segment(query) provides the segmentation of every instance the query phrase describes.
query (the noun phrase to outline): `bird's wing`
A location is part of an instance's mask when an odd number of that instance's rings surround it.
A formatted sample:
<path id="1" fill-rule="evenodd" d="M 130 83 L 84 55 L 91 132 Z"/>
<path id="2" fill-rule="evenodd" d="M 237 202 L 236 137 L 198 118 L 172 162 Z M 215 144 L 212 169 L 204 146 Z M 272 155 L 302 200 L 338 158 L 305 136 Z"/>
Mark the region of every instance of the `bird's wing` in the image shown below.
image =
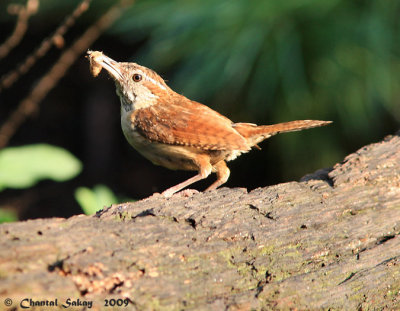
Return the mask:
<path id="1" fill-rule="evenodd" d="M 232 126 L 232 122 L 228 119 L 210 108 L 199 103 L 189 100 L 185 97 L 178 94 L 174 94 L 169 97 L 164 99 L 164 103 L 160 101 L 156 104 L 134 111 L 131 117 L 131 121 L 141 135 L 152 141 L 174 145 L 182 145 L 195 147 L 207 150 L 241 150 L 246 151 L 250 149 L 246 141 Z"/>

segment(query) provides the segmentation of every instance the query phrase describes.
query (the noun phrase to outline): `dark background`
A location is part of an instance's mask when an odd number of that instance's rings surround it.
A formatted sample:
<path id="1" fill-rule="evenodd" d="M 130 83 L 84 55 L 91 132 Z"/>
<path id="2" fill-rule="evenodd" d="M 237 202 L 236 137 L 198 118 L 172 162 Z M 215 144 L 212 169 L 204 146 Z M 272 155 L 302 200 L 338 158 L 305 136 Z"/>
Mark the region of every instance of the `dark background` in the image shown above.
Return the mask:
<path id="1" fill-rule="evenodd" d="M 253 188 L 295 180 L 320 168 L 332 166 L 346 155 L 397 130 L 400 118 L 400 59 L 399 55 L 400 3 L 393 1 L 376 2 L 335 0 L 261 1 L 196 0 L 190 1 L 139 0 L 126 9 L 122 17 L 100 37 L 89 49 L 99 50 L 118 61 L 134 61 L 157 71 L 175 91 L 209 106 L 235 121 L 270 124 L 300 119 L 334 120 L 329 127 L 279 135 L 261 144 L 262 151 L 255 150 L 230 163 L 231 177 L 225 186 Z M 43 181 L 31 188 L 23 190 L 7 189 L 0 193 L 0 208 L 16 209 L 20 219 L 78 214 L 82 211 L 72 195 L 77 187 L 104 184 L 121 197 L 140 199 L 165 189 L 192 176 L 193 172 L 170 171 L 153 165 L 128 145 L 120 129 L 119 102 L 112 82 L 103 71 L 96 79 L 90 75 L 88 62 L 83 53 L 64 77 L 40 104 L 40 110 L 27 120 L 10 140 L 9 147 L 43 142 L 66 148 L 83 162 L 83 171 L 78 177 L 63 183 Z M 60 49 L 54 47 L 10 88 L 0 92 L 0 123 L 5 122 L 13 110 L 57 60 L 62 50 L 82 34 L 84 30 L 104 13 L 111 2 L 103 0 L 93 2 L 65 36 L 65 46 Z M 22 41 L 0 64 L 1 76 L 10 71 L 37 47 L 44 38 L 48 37 L 80 1 L 67 0 L 42 0 L 37 13 L 29 19 L 27 32 Z M 22 1 L 1 1 L 0 6 L 0 43 L 13 32 L 16 17 L 6 13 L 9 3 L 26 3 Z M 211 184 L 215 175 L 199 183 L 193 188 L 202 189 Z"/>

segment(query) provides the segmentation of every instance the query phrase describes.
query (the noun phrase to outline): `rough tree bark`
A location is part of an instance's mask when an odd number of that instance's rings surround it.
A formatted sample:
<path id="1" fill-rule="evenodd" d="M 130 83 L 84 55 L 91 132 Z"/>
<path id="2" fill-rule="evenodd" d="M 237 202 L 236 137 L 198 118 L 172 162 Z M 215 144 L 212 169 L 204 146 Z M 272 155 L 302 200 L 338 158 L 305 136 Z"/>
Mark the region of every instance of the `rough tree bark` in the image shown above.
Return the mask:
<path id="1" fill-rule="evenodd" d="M 42 219 L 1 225 L 0 282 L 1 307 L 5 298 L 12 298 L 14 310 L 19 309 L 21 300 L 29 297 L 38 302 L 58 298 L 59 309 L 68 297 L 75 301 L 93 301 L 92 310 L 111 310 L 104 305 L 114 299 L 129 298 L 128 310 L 249 310 L 253 309 L 276 310 L 399 310 L 400 303 L 400 132 L 381 142 L 367 146 L 346 157 L 342 163 L 306 176 L 299 182 L 291 182 L 257 189 L 248 193 L 245 189 L 221 189 L 184 198 L 177 196 L 167 199 L 157 195 L 138 202 L 114 205 L 103 209 L 94 216 L 75 216 L 68 219 Z"/>

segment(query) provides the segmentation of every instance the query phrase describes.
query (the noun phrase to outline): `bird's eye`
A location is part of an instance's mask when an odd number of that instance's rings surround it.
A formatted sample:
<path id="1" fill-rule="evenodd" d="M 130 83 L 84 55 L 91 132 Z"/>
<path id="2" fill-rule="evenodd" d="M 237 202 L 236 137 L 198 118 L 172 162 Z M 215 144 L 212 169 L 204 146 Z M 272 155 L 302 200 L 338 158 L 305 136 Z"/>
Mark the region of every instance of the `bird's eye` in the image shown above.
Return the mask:
<path id="1" fill-rule="evenodd" d="M 132 81 L 138 82 L 142 80 L 142 75 L 138 74 L 134 74 L 132 78 L 134 80 Z"/>

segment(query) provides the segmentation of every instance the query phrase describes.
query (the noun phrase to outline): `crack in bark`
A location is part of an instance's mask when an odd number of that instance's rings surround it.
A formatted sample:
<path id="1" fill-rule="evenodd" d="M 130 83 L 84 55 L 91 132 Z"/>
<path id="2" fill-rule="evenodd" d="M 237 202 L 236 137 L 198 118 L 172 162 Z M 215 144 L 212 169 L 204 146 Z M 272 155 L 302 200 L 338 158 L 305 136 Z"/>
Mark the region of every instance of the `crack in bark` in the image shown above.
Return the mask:
<path id="1" fill-rule="evenodd" d="M 255 298 L 258 298 L 259 296 L 262 292 L 265 286 L 271 282 L 272 280 L 272 274 L 270 274 L 268 270 L 265 273 L 264 280 L 261 280 L 258 282 L 256 290 L 257 290 L 256 295 L 255 293 Z"/>
<path id="2" fill-rule="evenodd" d="M 345 283 L 354 277 L 358 272 L 351 272 L 349 276 L 347 277 L 342 281 L 337 285 L 341 285 Z"/>
<path id="3" fill-rule="evenodd" d="M 249 209 L 254 210 L 260 215 L 264 216 L 264 217 L 274 221 L 278 220 L 276 218 L 272 216 L 272 212 L 270 211 L 265 213 L 261 212 L 259 208 L 256 206 L 252 204 L 246 204 L 246 205 Z"/>
<path id="4" fill-rule="evenodd" d="M 382 244 L 396 237 L 396 234 L 392 234 L 390 235 L 385 235 L 378 239 L 379 240 L 375 243 L 378 245 Z"/>
<path id="5" fill-rule="evenodd" d="M 195 231 L 197 227 L 197 225 L 196 220 L 192 218 L 186 218 L 185 220 Z"/>

